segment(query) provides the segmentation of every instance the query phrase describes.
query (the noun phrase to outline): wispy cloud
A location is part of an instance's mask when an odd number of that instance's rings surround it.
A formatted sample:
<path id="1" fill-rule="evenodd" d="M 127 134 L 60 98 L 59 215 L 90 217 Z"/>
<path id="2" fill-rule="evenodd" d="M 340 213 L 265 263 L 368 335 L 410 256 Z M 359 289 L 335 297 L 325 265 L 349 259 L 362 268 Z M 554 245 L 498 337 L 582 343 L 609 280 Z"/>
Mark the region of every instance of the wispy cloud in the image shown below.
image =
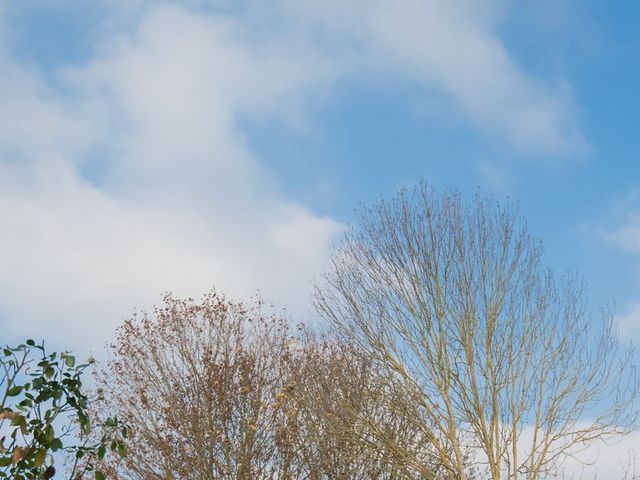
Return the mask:
<path id="1" fill-rule="evenodd" d="M 389 75 L 396 75 L 421 84 L 426 88 L 440 90 L 450 95 L 454 103 L 482 132 L 507 139 L 517 150 L 551 153 L 559 153 L 583 148 L 585 144 L 572 108 L 572 95 L 569 87 L 561 81 L 549 84 L 527 78 L 495 32 L 501 13 L 498 2 L 400 0 L 392 3 L 382 0 L 375 0 L 364 3 L 358 0 L 297 2 L 285 0 L 285 10 L 297 14 L 296 18 L 307 26 L 324 33 L 325 38 L 341 38 L 351 42 L 355 57 L 364 62 L 367 67 Z"/>
<path id="2" fill-rule="evenodd" d="M 624 313 L 619 313 L 615 315 L 614 320 L 623 338 L 632 338 L 636 339 L 640 333 L 640 303 L 631 303 L 624 311 Z"/>
<path id="3" fill-rule="evenodd" d="M 616 229 L 612 232 L 603 234 L 608 241 L 622 250 L 633 253 L 640 253 L 640 214 L 636 213 L 631 213 L 625 221 Z"/>

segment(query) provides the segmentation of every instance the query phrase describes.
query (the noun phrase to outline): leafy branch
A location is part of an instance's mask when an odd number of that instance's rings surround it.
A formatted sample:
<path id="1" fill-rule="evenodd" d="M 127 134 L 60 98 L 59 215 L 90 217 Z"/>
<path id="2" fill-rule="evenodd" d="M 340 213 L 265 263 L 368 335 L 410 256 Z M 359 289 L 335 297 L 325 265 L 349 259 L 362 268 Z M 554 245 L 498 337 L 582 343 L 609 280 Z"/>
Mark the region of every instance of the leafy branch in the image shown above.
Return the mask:
<path id="1" fill-rule="evenodd" d="M 127 435 L 127 427 L 116 418 L 108 418 L 103 422 L 102 435 L 98 440 L 91 436 L 92 426 L 88 409 L 93 402 L 100 400 L 100 391 L 89 397 L 82 385 L 82 377 L 85 371 L 95 361 L 91 357 L 85 363 L 77 364 L 75 356 L 68 352 L 48 353 L 43 343 L 37 345 L 32 339 L 15 347 L 3 347 L 0 358 L 0 436 L 0 478 L 10 478 L 16 480 L 36 480 L 53 478 L 56 472 L 54 461 L 57 456 L 67 456 L 73 459 L 68 475 L 68 479 L 78 479 L 91 472 L 97 480 L 105 479 L 105 474 L 94 467 L 95 460 L 100 460 L 109 452 L 125 456 L 124 440 Z"/>

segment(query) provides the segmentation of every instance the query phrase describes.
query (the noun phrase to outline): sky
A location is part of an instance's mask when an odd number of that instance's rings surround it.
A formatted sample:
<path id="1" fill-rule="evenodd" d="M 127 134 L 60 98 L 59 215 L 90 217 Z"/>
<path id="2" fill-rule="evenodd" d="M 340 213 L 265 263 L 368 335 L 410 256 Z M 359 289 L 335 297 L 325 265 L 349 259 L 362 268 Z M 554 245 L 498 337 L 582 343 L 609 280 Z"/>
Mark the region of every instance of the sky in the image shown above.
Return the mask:
<path id="1" fill-rule="evenodd" d="M 0 3 L 0 256 L 0 321 L 5 334 L 18 337 L 40 333 L 59 343 L 99 346 L 125 315 L 158 301 L 163 290 L 194 296 L 214 285 L 233 296 L 262 295 L 296 315 L 307 316 L 309 287 L 357 206 L 416 183 L 421 178 L 440 189 L 453 188 L 469 195 L 479 188 L 517 203 L 529 222 L 530 230 L 547 244 L 547 262 L 558 271 L 577 270 L 585 275 L 594 304 L 615 302 L 624 335 L 640 336 L 640 213 L 638 98 L 634 93 L 640 70 L 633 60 L 640 38 L 634 31 L 640 8 L 635 2 L 543 1 L 368 1 L 283 1 L 36 0 Z"/>
<path id="2" fill-rule="evenodd" d="M 548 263 L 558 271 L 576 270 L 585 275 L 594 304 L 615 302 L 624 335 L 640 335 L 640 188 L 637 162 L 638 68 L 633 60 L 640 38 L 634 31 L 640 8 L 635 2 L 507 1 L 260 1 L 33 0 L 0 3 L 0 256 L 0 321 L 7 335 L 19 337 L 41 333 L 54 342 L 98 347 L 134 308 L 148 308 L 166 290 L 193 297 L 214 286 L 238 298 L 260 293 L 296 316 L 307 316 L 309 287 L 357 206 L 416 183 L 421 178 L 440 189 L 453 188 L 469 195 L 479 188 L 519 204 L 532 232 L 546 242 Z"/>
<path id="3" fill-rule="evenodd" d="M 123 318 L 160 302 L 162 291 L 196 297 L 214 286 L 234 298 L 246 298 L 257 293 L 300 321 L 314 320 L 308 304 L 312 281 L 320 275 L 329 253 L 358 207 L 423 179 L 438 189 L 456 189 L 468 196 L 481 189 L 518 204 L 532 232 L 546 244 L 546 262 L 557 271 L 578 271 L 585 276 L 592 305 L 615 304 L 622 338 L 640 341 L 640 106 L 638 62 L 640 3 L 581 0 L 458 0 L 304 0 L 167 0 L 44 0 L 0 2 L 0 324 L 3 343 L 30 337 L 46 339 L 54 347 L 99 353 Z M 599 457 L 601 469 L 617 461 L 612 455 Z"/>

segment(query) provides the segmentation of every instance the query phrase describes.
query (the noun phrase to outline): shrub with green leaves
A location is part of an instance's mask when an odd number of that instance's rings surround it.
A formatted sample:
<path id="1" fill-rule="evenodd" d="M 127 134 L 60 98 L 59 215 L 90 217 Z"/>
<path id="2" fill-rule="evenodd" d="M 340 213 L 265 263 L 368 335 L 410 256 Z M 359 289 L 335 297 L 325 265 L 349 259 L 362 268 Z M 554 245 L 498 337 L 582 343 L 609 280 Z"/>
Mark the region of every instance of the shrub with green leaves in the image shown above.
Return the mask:
<path id="1" fill-rule="evenodd" d="M 102 472 L 94 467 L 95 461 L 101 459 L 109 452 L 125 455 L 123 440 L 128 430 L 115 418 L 109 418 L 104 421 L 100 431 L 104 433 L 97 439 L 91 435 L 92 423 L 88 412 L 92 402 L 99 400 L 100 392 L 90 397 L 83 387 L 82 377 L 87 368 L 95 361 L 91 358 L 82 364 L 77 364 L 75 357 L 68 352 L 58 353 L 48 353 L 43 344 L 37 344 L 32 339 L 15 347 L 4 347 L 0 353 L 0 479 L 27 480 L 52 479 L 56 472 L 54 460 L 65 456 L 71 460 L 66 473 L 68 479 L 86 478 L 87 474 L 98 480 L 106 478 Z"/>

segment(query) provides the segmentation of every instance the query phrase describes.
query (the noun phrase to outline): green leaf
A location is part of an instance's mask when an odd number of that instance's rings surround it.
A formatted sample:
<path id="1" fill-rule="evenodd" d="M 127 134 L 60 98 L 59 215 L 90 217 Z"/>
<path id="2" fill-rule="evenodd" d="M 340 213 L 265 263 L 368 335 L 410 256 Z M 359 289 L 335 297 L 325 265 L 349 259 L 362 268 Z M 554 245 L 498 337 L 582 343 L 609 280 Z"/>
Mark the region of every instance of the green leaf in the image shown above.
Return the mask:
<path id="1" fill-rule="evenodd" d="M 12 397 L 16 396 L 22 392 L 23 386 L 14 386 L 7 390 L 6 394 L 8 397 Z"/>
<path id="2" fill-rule="evenodd" d="M 44 436 L 45 440 L 47 443 L 51 443 L 54 439 L 55 437 L 55 433 L 53 428 L 51 425 L 47 425 L 44 432 Z"/>
<path id="3" fill-rule="evenodd" d="M 125 457 L 126 455 L 126 448 L 124 443 L 122 442 L 118 442 L 117 450 L 120 457 Z"/>
<path id="4" fill-rule="evenodd" d="M 50 446 L 52 451 L 54 451 L 61 450 L 63 447 L 62 441 L 58 438 L 56 438 L 52 440 Z"/>
<path id="5" fill-rule="evenodd" d="M 98 480 L 105 480 L 106 477 L 105 476 L 101 471 L 97 470 L 96 469 L 95 475 L 95 479 Z"/>
<path id="6" fill-rule="evenodd" d="M 73 368 L 75 364 L 75 357 L 71 355 L 67 355 L 65 358 L 65 363 L 68 368 Z"/>

